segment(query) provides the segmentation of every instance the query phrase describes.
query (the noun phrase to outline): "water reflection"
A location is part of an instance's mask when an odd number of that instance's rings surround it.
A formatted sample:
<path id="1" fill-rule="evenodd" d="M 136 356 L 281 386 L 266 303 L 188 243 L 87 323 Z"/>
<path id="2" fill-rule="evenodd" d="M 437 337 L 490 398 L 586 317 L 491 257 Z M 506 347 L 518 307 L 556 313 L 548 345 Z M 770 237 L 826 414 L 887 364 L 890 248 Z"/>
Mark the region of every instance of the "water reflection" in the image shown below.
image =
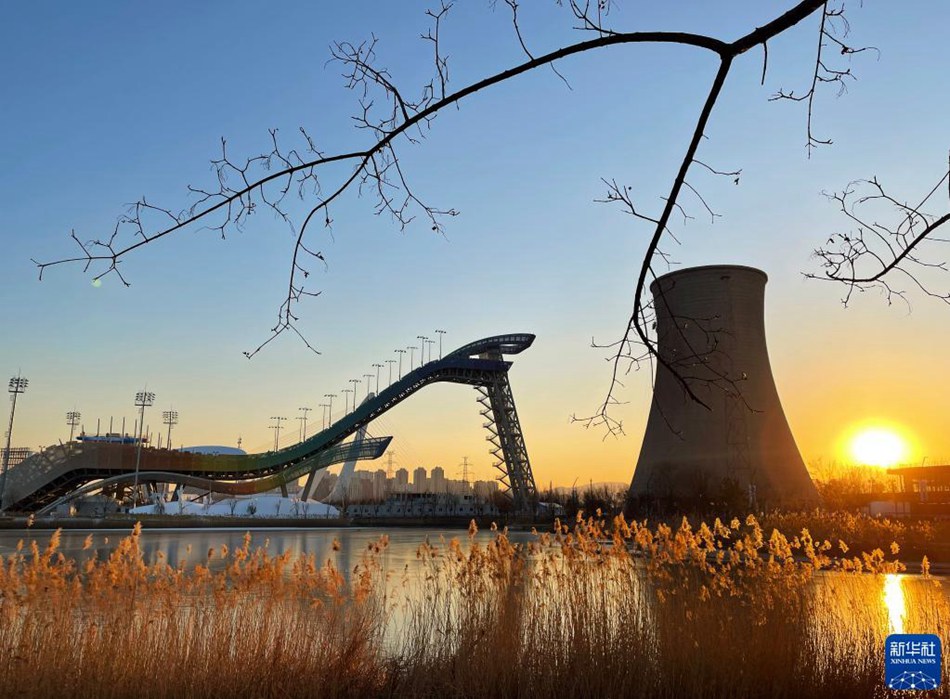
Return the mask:
<path id="1" fill-rule="evenodd" d="M 883 601 L 888 614 L 890 633 L 904 634 L 904 624 L 906 616 L 906 605 L 902 578 L 904 576 L 897 574 L 886 574 L 883 591 Z"/>
<path id="2" fill-rule="evenodd" d="M 331 560 L 343 574 L 348 576 L 381 535 L 389 536 L 389 544 L 377 558 L 382 570 L 393 575 L 386 578 L 387 603 L 422 601 L 432 591 L 424 585 L 438 567 L 425 565 L 415 557 L 420 544 L 427 539 L 441 552 L 451 538 L 458 538 L 464 551 L 468 549 L 468 534 L 463 530 L 348 528 L 251 530 L 253 548 L 266 545 L 269 554 L 313 555 L 318 566 Z M 931 630 L 933 623 L 918 617 L 918 576 L 888 574 L 881 579 L 876 576 L 820 573 L 810 587 L 809 624 L 816 646 L 857 644 L 868 634 L 904 633 L 906 628 Z M 606 568 L 575 581 L 570 571 L 554 560 L 544 564 L 547 574 L 533 577 L 530 595 L 540 613 L 552 616 L 537 623 L 562 624 L 575 610 L 574 605 L 592 614 L 599 609 L 606 622 L 603 632 L 618 633 L 622 629 L 649 629 L 655 626 L 655 594 L 641 565 L 619 572 Z M 232 552 L 243 544 L 245 529 L 142 530 L 141 545 L 146 561 L 153 562 L 160 554 L 171 566 L 209 564 L 212 569 L 223 567 L 222 545 Z M 60 549 L 65 556 L 82 562 L 93 556 L 106 560 L 129 530 L 74 531 L 62 531 Z M 47 545 L 51 532 L 43 531 L 0 531 L 0 557 L 15 552 L 18 540 L 35 541 L 42 548 Z M 453 580 L 441 588 L 450 597 L 439 601 L 463 614 L 469 603 Z M 515 544 L 535 539 L 530 532 L 511 532 L 510 537 Z M 565 592 L 583 583 L 589 586 L 565 603 Z M 480 531 L 475 539 L 484 546 L 494 534 Z M 92 535 L 92 547 L 84 550 L 85 539 Z M 568 622 L 581 625 L 584 616 Z M 394 630 L 403 619 L 396 615 Z M 216 552 L 209 562 L 208 550 Z"/>
<path id="3" fill-rule="evenodd" d="M 417 549 L 427 538 L 441 550 L 442 541 L 457 538 L 467 547 L 468 535 L 465 530 L 434 530 L 410 528 L 384 530 L 376 528 L 333 528 L 283 529 L 269 528 L 251 531 L 251 548 L 266 547 L 269 554 L 313 555 L 318 565 L 331 561 L 345 574 L 350 572 L 363 556 L 382 535 L 388 535 L 390 544 L 378 558 L 383 568 L 392 571 L 401 571 L 408 565 L 415 567 Z M 184 565 L 189 568 L 197 564 L 208 565 L 213 569 L 223 568 L 224 563 L 220 555 L 223 545 L 231 552 L 242 546 L 248 530 L 233 528 L 170 529 L 142 530 L 140 545 L 146 562 L 153 563 L 159 554 L 172 566 Z M 65 530 L 61 532 L 60 551 L 68 558 L 83 562 L 94 556 L 104 561 L 131 530 Z M 31 541 L 36 541 L 42 550 L 48 543 L 52 532 L 31 530 L 0 531 L 0 557 L 15 552 L 19 540 L 28 548 Z M 510 537 L 514 543 L 532 539 L 530 532 L 512 532 Z M 493 535 L 490 531 L 476 534 L 476 540 L 485 545 Z M 92 535 L 92 547 L 84 549 L 85 539 Z M 209 551 L 214 551 L 214 556 L 208 561 Z"/>

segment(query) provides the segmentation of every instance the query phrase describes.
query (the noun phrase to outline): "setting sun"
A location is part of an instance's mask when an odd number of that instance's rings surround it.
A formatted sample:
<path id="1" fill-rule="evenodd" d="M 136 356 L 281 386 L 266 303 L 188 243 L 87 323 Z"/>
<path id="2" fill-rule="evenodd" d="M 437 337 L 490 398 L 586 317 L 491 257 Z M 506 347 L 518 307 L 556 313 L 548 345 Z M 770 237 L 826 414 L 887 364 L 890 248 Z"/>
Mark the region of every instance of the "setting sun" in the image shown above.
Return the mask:
<path id="1" fill-rule="evenodd" d="M 882 427 L 869 427 L 861 430 L 854 435 L 850 443 L 850 455 L 858 464 L 885 467 L 889 467 L 906 461 L 909 453 L 908 443 L 898 432 L 890 428 Z"/>

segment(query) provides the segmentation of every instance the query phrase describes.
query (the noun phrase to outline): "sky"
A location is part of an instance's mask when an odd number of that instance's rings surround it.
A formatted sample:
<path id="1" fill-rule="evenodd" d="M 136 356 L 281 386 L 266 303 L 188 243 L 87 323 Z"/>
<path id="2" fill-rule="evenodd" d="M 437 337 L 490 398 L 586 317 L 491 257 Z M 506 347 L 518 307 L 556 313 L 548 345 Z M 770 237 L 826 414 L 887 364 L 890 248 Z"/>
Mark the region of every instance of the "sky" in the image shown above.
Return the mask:
<path id="1" fill-rule="evenodd" d="M 628 46 L 605 49 L 558 64 L 570 88 L 550 70 L 537 71 L 474 96 L 439 116 L 422 144 L 401 146 L 402 165 L 415 191 L 428 203 L 460 211 L 440 237 L 421 222 L 402 230 L 354 190 L 332 209 L 333 231 L 317 227 L 309 243 L 328 260 L 307 282 L 323 293 L 301 305 L 299 327 L 320 353 L 285 335 L 249 361 L 241 354 L 267 339 L 286 285 L 293 239 L 284 225 L 262 212 L 226 238 L 194 228 L 140 249 L 121 263 L 129 288 L 110 275 L 98 287 L 80 265 L 50 268 L 40 283 L 34 263 L 73 255 L 70 230 L 84 240 L 108 235 L 126 204 L 142 197 L 177 210 L 188 205 L 187 185 L 209 185 L 222 136 L 235 156 L 266 151 L 272 127 L 292 144 L 302 125 L 328 153 L 365 147 L 368 135 L 353 128 L 358 96 L 346 89 L 339 65 L 327 62 L 332 41 L 377 39 L 377 58 L 407 92 L 417 92 L 433 73 L 424 3 L 355 1 L 343 3 L 166 2 L 18 3 L 6 8 L 0 28 L 0 156 L 0 372 L 31 379 L 17 407 L 13 444 L 35 447 L 66 439 L 65 411 L 80 410 L 86 431 L 135 418 L 134 394 L 147 389 L 158 396 L 145 421 L 156 432 L 164 409 L 179 412 L 174 444 L 237 444 L 255 452 L 271 446 L 270 416 L 289 417 L 282 441 L 295 440 L 300 406 L 319 423 L 325 394 L 335 393 L 334 413 L 339 417 L 344 387 L 436 329 L 445 329 L 444 352 L 488 334 L 536 333 L 535 346 L 514 359 L 511 380 L 538 485 L 630 480 L 651 404 L 649 369 L 627 375 L 614 414 L 626 431 L 619 439 L 571 421 L 596 411 L 610 382 L 606 351 L 591 347 L 622 335 L 649 229 L 602 203 L 604 177 L 629 185 L 645 211 L 658 211 L 686 145 L 716 66 L 711 55 L 686 47 Z M 722 263 L 751 265 L 767 271 L 766 322 L 772 367 L 788 420 L 806 462 L 845 460 L 845 443 L 861 425 L 892 425 L 909 440 L 908 461 L 949 461 L 950 307 L 911 292 L 910 309 L 868 292 L 844 308 L 841 287 L 805 280 L 802 273 L 819 269 L 811 251 L 848 224 L 822 194 L 875 174 L 902 198 L 919 199 L 947 169 L 950 47 L 944 37 L 950 8 L 943 0 L 920 1 L 910 9 L 898 3 L 848 4 L 852 43 L 877 47 L 854 58 L 847 94 L 820 91 L 813 115 L 817 134 L 834 142 L 806 156 L 804 105 L 768 100 L 780 88 L 805 91 L 813 69 L 817 24 L 811 19 L 771 43 L 764 87 L 761 50 L 740 58 L 727 81 L 698 156 L 720 169 L 743 169 L 740 184 L 697 173 L 690 177 L 720 216 L 711 221 L 695 198 L 681 199 L 693 220 L 673 223 L 681 244 L 670 249 L 679 266 Z M 490 476 L 490 459 L 474 390 L 438 384 L 410 398 L 369 429 L 394 436 L 395 466 L 442 465 L 452 477 L 466 456 L 480 479 Z M 502 3 L 474 2 L 454 5 L 441 31 L 455 89 L 524 60 Z M 611 17 L 617 27 L 693 31 L 731 40 L 781 12 L 790 2 L 621 3 Z M 539 54 L 580 39 L 566 11 L 549 2 L 522 8 L 521 26 L 532 52 Z"/>

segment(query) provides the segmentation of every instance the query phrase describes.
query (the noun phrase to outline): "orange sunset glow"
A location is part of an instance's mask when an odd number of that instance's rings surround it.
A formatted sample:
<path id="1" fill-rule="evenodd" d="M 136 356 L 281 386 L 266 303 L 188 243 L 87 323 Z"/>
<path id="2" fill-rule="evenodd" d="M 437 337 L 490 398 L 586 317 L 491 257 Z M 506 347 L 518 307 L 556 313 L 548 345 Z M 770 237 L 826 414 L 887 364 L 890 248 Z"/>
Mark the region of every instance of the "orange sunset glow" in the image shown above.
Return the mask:
<path id="1" fill-rule="evenodd" d="M 867 465 L 887 468 L 906 463 L 912 459 L 912 450 L 910 440 L 896 426 L 869 424 L 860 426 L 852 431 L 847 440 L 847 459 L 859 465 Z"/>

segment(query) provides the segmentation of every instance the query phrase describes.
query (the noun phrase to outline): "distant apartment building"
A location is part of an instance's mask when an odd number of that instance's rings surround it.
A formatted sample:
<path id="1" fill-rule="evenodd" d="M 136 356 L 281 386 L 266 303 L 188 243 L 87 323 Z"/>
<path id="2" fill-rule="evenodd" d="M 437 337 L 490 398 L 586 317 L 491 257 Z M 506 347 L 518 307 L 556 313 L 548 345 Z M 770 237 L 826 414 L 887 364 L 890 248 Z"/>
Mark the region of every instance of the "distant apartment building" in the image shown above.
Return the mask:
<path id="1" fill-rule="evenodd" d="M 435 507 L 448 507 L 449 502 L 464 502 L 467 497 L 479 503 L 490 503 L 499 489 L 498 482 L 493 480 L 470 482 L 463 480 L 446 478 L 444 468 L 437 466 L 429 472 L 421 466 L 412 470 L 412 481 L 408 469 L 401 468 L 396 471 L 394 477 L 390 478 L 385 470 L 379 469 L 372 471 L 356 471 L 352 474 L 344 500 L 349 504 L 379 504 L 396 497 L 409 494 L 416 495 L 442 495 L 449 496 L 447 501 Z M 314 499 L 320 499 L 331 491 L 338 479 L 336 475 L 328 474 L 320 484 Z"/>
<path id="2" fill-rule="evenodd" d="M 424 467 L 420 466 L 413 471 L 413 492 L 418 493 L 422 493 L 426 492 L 428 484 L 427 472 Z"/>
<path id="3" fill-rule="evenodd" d="M 399 468 L 395 474 L 394 492 L 408 492 L 409 477 L 409 473 L 407 469 L 403 468 Z"/>
<path id="4" fill-rule="evenodd" d="M 473 486 L 473 489 L 476 497 L 480 499 L 487 500 L 491 498 L 499 490 L 498 481 L 493 480 L 489 481 L 476 481 Z"/>
<path id="5" fill-rule="evenodd" d="M 387 476 L 385 470 L 380 469 L 375 471 L 373 479 L 373 498 L 378 500 L 386 498 L 390 492 L 390 488 Z"/>
<path id="6" fill-rule="evenodd" d="M 443 493 L 447 492 L 447 483 L 445 478 L 444 469 L 441 467 L 437 466 L 432 469 L 431 474 L 429 492 L 436 493 Z"/>
<path id="7" fill-rule="evenodd" d="M 374 474 L 363 471 L 355 471 L 348 485 L 347 500 L 351 502 L 356 502 L 372 500 L 374 496 Z"/>

